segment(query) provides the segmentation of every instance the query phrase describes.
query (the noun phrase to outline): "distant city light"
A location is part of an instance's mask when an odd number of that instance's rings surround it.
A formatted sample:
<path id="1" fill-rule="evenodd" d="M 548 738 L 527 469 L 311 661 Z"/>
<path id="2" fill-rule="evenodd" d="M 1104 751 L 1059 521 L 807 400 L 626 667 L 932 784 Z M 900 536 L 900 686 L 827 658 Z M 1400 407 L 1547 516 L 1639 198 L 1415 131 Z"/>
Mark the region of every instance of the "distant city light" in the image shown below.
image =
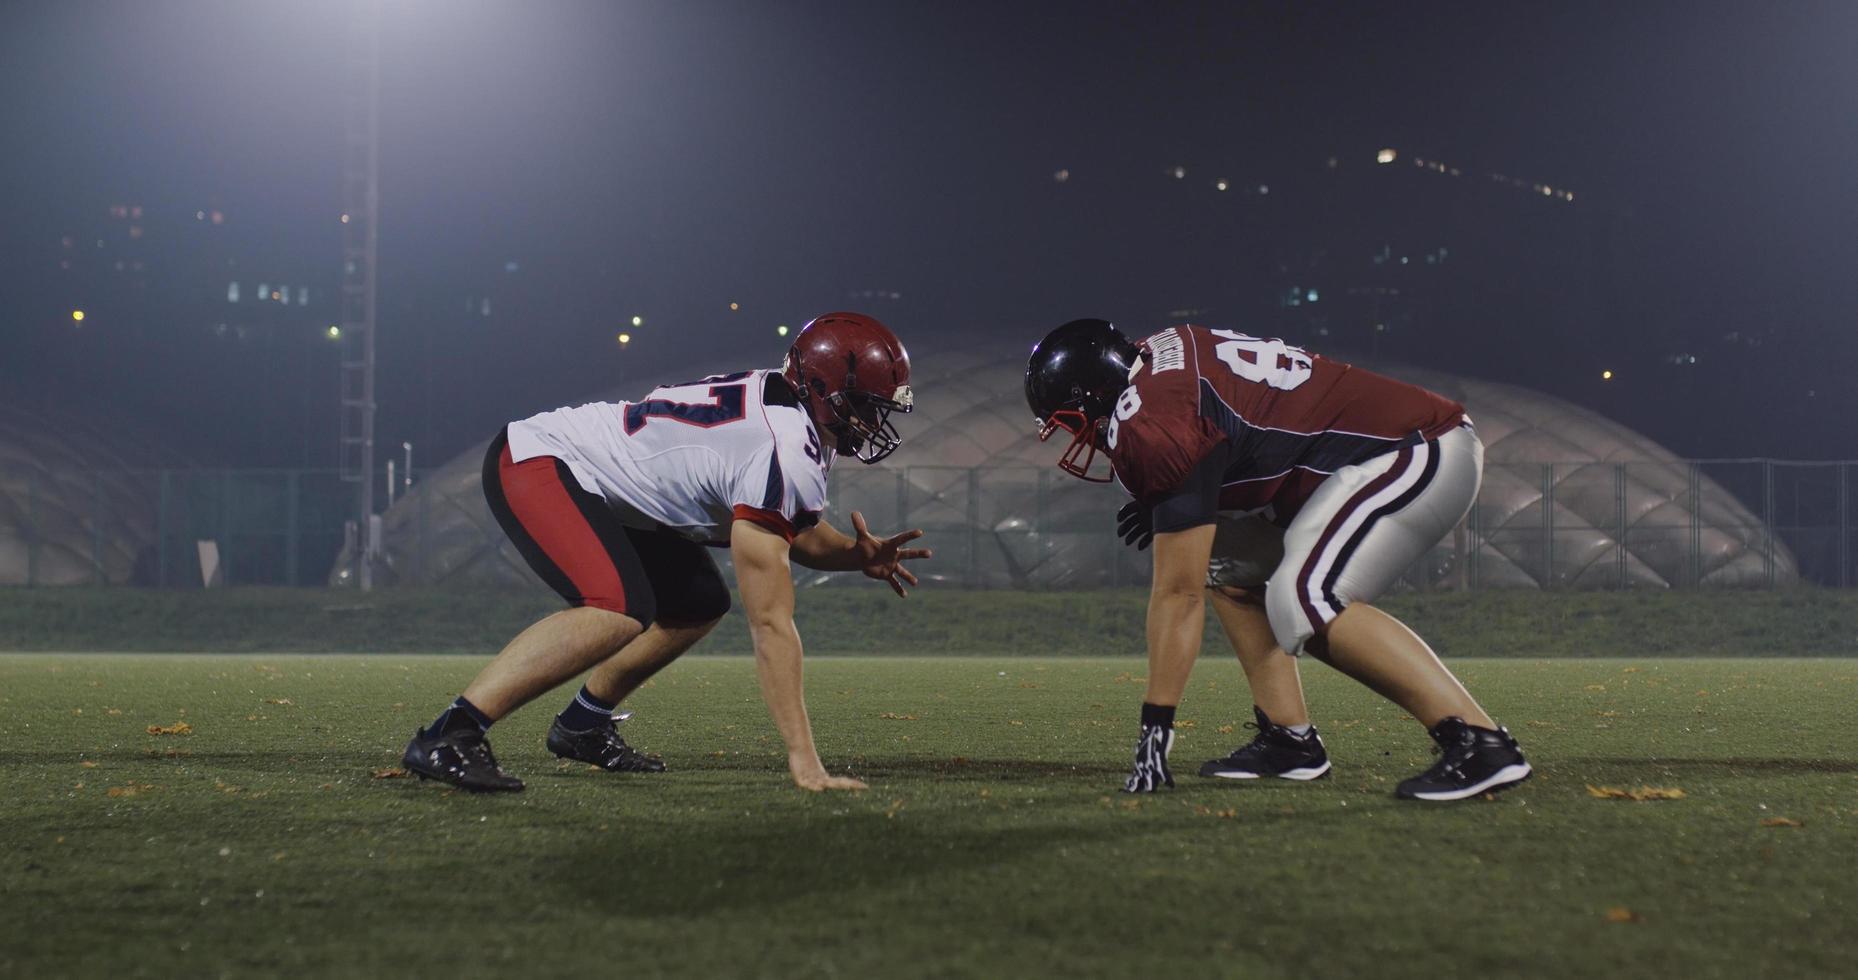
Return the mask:
<path id="1" fill-rule="evenodd" d="M 1268 195 L 1270 191 L 1269 185 L 1261 184 L 1257 188 L 1257 193 L 1262 196 Z"/>
<path id="2" fill-rule="evenodd" d="M 1059 169 L 1053 173 L 1053 180 L 1058 183 L 1063 183 L 1068 181 L 1071 176 L 1071 172 L 1067 169 Z"/>
<path id="3" fill-rule="evenodd" d="M 730 311 L 735 311 L 739 310 L 739 304 L 732 301 L 729 305 Z"/>
<path id="4" fill-rule="evenodd" d="M 1166 172 L 1175 179 L 1184 179 L 1187 174 L 1186 168 L 1182 166 L 1175 166 Z"/>
<path id="5" fill-rule="evenodd" d="M 196 210 L 196 221 L 204 221 L 206 217 L 206 212 L 203 210 Z"/>
<path id="6" fill-rule="evenodd" d="M 1312 289 L 1307 291 L 1306 297 L 1307 301 L 1313 303 L 1319 301 L 1319 291 L 1315 289 Z"/>
<path id="7" fill-rule="evenodd" d="M 1379 150 L 1376 157 L 1377 163 L 1382 164 L 1389 164 L 1394 162 L 1397 158 L 1397 150 L 1390 148 L 1384 148 Z"/>
<path id="8" fill-rule="evenodd" d="M 779 336 L 784 337 L 788 335 L 789 331 L 788 325 L 783 324 L 776 327 L 776 331 Z"/>
<path id="9" fill-rule="evenodd" d="M 631 317 L 631 325 L 636 328 L 643 325 L 643 317 L 639 315 L 635 315 Z"/>
<path id="10" fill-rule="evenodd" d="M 617 335 L 617 342 L 622 346 L 630 345 L 628 344 L 632 341 L 631 333 L 622 332 Z"/>
<path id="11" fill-rule="evenodd" d="M 1614 376 L 1614 372 L 1609 369 L 1602 371 L 1601 376 L 1603 380 L 1611 380 Z"/>
<path id="12" fill-rule="evenodd" d="M 1216 181 L 1214 185 L 1218 191 L 1224 192 L 1228 190 L 1230 185 L 1227 179 L 1222 178 Z"/>
<path id="13" fill-rule="evenodd" d="M 342 213 L 340 217 L 340 223 L 346 224 L 350 222 L 350 215 L 346 213 Z"/>
<path id="14" fill-rule="evenodd" d="M 342 333 L 340 327 L 336 325 L 330 325 L 326 331 L 326 336 L 332 340 L 340 340 Z"/>
<path id="15" fill-rule="evenodd" d="M 71 314 L 72 321 L 81 323 L 85 318 L 86 315 L 84 310 L 79 309 L 74 309 Z"/>

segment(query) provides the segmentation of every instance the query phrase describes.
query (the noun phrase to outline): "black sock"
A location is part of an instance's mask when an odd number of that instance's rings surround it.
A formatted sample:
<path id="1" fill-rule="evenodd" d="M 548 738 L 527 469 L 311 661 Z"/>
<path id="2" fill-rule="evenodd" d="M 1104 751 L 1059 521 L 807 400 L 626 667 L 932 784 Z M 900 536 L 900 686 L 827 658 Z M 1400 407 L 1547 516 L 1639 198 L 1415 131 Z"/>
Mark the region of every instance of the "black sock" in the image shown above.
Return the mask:
<path id="1" fill-rule="evenodd" d="M 427 730 L 431 733 L 447 733 L 460 730 L 468 726 L 475 727 L 479 732 L 487 731 L 494 721 L 464 697 L 460 695 L 446 710 L 439 715 Z"/>
<path id="2" fill-rule="evenodd" d="M 1144 728 L 1155 727 L 1161 727 L 1172 728 L 1177 707 L 1170 705 L 1157 705 L 1144 702 L 1142 706 L 1141 717 L 1141 723 Z"/>
<path id="3" fill-rule="evenodd" d="M 608 725 L 612 720 L 616 703 L 609 703 L 597 697 L 584 685 L 578 694 L 558 716 L 561 725 L 570 731 L 586 731 Z"/>

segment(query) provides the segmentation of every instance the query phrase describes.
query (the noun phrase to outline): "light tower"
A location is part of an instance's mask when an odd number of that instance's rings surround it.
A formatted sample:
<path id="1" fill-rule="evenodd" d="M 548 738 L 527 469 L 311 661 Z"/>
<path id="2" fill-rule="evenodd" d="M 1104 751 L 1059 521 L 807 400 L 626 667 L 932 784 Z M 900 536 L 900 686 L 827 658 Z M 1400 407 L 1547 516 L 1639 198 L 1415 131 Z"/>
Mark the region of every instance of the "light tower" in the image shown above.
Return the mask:
<path id="1" fill-rule="evenodd" d="M 371 590 L 379 542 L 374 513 L 376 267 L 377 257 L 379 94 L 379 0 L 350 0 L 350 23 L 345 61 L 342 244 L 340 410 L 339 463 L 342 479 L 356 483 L 358 546 L 355 553 L 355 580 L 363 591 Z"/>

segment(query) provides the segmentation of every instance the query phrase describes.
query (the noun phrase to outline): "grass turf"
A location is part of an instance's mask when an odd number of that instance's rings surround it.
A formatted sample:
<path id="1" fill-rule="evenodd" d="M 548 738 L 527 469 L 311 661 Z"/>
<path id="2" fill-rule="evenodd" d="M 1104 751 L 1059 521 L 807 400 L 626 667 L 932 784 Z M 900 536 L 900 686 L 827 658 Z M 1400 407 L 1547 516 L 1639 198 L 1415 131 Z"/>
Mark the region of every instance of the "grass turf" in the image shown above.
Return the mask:
<path id="1" fill-rule="evenodd" d="M 478 798 L 375 773 L 395 765 L 405 738 L 460 688 L 482 661 L 463 658 L 0 656 L 0 975 L 552 975 L 596 969 L 639 975 L 1658 975 L 1662 976 L 1847 975 L 1858 952 L 1858 756 L 1848 722 L 1858 671 L 1852 660 L 1456 661 L 1461 677 L 1525 741 L 1538 777 L 1496 800 L 1437 807 L 1393 801 L 1391 785 L 1430 759 L 1416 724 L 1317 664 L 1305 677 L 1337 771 L 1317 784 L 1233 785 L 1196 779 L 1193 768 L 1243 739 L 1248 696 L 1230 661 L 1201 664 L 1181 714 L 1177 790 L 1145 799 L 1117 794 L 1141 690 L 1139 661 L 841 658 L 809 665 L 812 716 L 830 767 L 869 779 L 869 793 L 810 797 L 790 788 L 747 659 L 711 658 L 678 663 L 635 698 L 630 737 L 667 757 L 671 774 L 617 777 L 555 762 L 539 745 L 557 696 L 515 715 L 493 732 L 504 763 L 530 780 L 523 795 Z M 1684 799 L 1649 802 L 1593 798 L 1586 786 L 1681 788 Z M 192 734 L 147 734 L 184 721 Z"/>

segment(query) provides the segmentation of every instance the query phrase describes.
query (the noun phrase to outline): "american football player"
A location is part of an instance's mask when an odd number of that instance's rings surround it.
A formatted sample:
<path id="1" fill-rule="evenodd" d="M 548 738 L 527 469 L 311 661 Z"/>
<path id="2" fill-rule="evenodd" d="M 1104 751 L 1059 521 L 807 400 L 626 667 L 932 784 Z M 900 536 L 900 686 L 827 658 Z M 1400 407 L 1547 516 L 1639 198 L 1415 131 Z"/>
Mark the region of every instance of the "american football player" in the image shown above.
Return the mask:
<path id="1" fill-rule="evenodd" d="M 1442 752 L 1437 764 L 1397 786 L 1401 798 L 1445 801 L 1501 790 L 1529 778 L 1530 768 L 1513 737 L 1491 719 L 1417 635 L 1371 603 L 1469 512 L 1482 476 L 1482 446 L 1461 405 L 1432 393 L 1272 339 L 1189 325 L 1172 327 L 1136 345 L 1104 320 L 1075 320 L 1049 333 L 1031 353 L 1025 391 L 1044 439 L 1063 431 L 1070 439 L 1058 465 L 1087 481 L 1118 481 L 1133 498 L 1119 515 L 1119 532 L 1134 545 L 1153 544 L 1154 575 L 1147 617 L 1149 675 L 1135 762 L 1124 790 L 1144 793 L 1174 784 L 1168 764 L 1174 716 L 1201 643 L 1207 592 L 1253 689 L 1257 737 L 1227 757 L 1206 763 L 1199 772 L 1211 777 L 1312 779 L 1329 772 L 1329 761 L 1305 707 L 1295 658 L 1307 651 L 1404 708 L 1425 727 Z M 1107 456 L 1107 474 L 1092 465 Z"/>
<path id="2" fill-rule="evenodd" d="M 656 772 L 665 764 L 627 744 L 617 731 L 619 703 L 707 634 L 730 607 L 730 593 L 705 545 L 729 547 L 752 636 L 762 694 L 787 749 L 791 778 L 806 790 L 862 790 L 859 779 L 829 774 L 817 754 L 802 693 L 801 643 L 793 622 L 794 592 L 788 560 L 822 571 L 856 571 L 888 583 L 900 597 L 918 580 L 903 563 L 930 557 L 929 550 L 905 545 L 922 535 L 916 529 L 879 539 L 853 511 L 850 536 L 822 521 L 829 469 L 838 455 L 876 463 L 901 442 L 889 416 L 912 409 L 909 356 L 891 331 L 872 317 L 834 312 L 812 321 L 797 335 L 781 369 L 745 371 L 656 389 L 637 402 L 594 403 L 551 411 L 509 424 L 489 445 L 482 481 L 492 513 L 529 566 L 571 607 L 544 618 L 514 638 L 447 709 L 408 743 L 403 762 L 412 773 L 476 791 L 517 791 L 524 783 L 498 766 L 485 735 L 491 724 L 564 681 L 592 668 L 581 691 L 555 719 L 545 745 L 553 754 L 613 771 Z"/>

